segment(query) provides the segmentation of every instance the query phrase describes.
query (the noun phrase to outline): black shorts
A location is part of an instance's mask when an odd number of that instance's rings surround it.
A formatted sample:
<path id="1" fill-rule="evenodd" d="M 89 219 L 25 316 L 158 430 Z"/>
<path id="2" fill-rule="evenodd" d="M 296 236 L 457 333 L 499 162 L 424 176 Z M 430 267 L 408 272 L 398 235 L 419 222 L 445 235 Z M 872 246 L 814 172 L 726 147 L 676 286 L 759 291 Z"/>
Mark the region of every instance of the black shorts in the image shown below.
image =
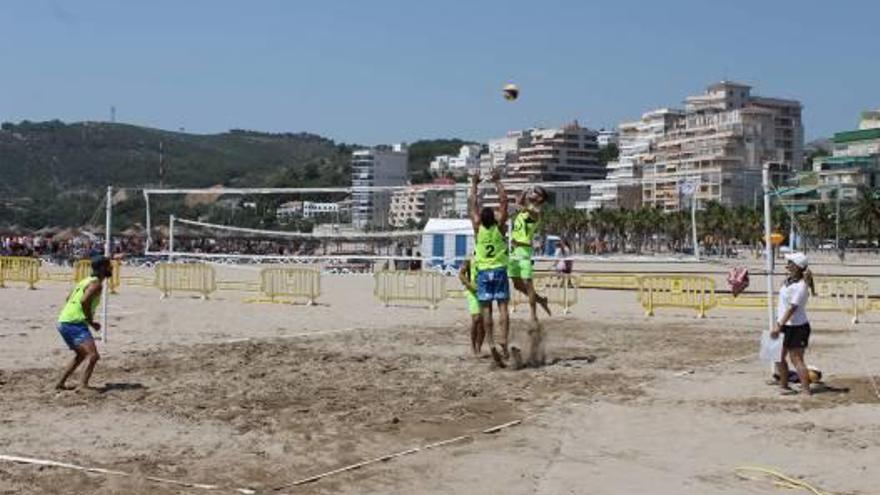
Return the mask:
<path id="1" fill-rule="evenodd" d="M 808 347 L 811 330 L 809 323 L 802 324 L 804 325 L 791 326 L 787 325 L 782 327 L 781 331 L 784 336 L 783 344 L 785 348 L 792 349 L 804 349 Z"/>

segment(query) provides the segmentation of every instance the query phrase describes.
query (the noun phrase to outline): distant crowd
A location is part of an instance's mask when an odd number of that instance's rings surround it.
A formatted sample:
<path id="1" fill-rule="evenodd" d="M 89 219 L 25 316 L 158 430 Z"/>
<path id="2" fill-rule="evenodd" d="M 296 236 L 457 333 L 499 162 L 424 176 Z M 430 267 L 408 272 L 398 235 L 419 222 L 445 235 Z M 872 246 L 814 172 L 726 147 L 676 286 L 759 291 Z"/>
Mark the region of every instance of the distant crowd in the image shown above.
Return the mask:
<path id="1" fill-rule="evenodd" d="M 104 239 L 97 237 L 90 237 L 80 236 L 69 239 L 55 239 L 50 236 L 32 235 L 20 235 L 16 236 L 0 236 L 0 256 L 38 257 L 59 265 L 68 265 L 78 260 L 90 257 L 95 254 L 104 254 Z M 119 255 L 135 256 L 144 255 L 143 242 L 136 238 L 114 238 L 114 254 Z"/>

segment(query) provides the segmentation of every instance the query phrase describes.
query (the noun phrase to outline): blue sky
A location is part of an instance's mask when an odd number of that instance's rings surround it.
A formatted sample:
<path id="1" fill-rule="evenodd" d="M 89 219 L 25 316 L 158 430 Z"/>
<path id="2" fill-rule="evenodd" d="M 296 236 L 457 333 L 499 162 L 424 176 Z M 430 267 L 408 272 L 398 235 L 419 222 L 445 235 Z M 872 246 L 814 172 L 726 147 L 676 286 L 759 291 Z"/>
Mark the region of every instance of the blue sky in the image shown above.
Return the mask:
<path id="1" fill-rule="evenodd" d="M 458 137 L 483 140 L 514 129 L 537 125 L 552 126 L 577 118 L 586 127 L 609 127 L 656 107 L 675 106 L 713 81 L 727 78 L 752 84 L 757 94 L 800 99 L 808 139 L 855 128 L 860 110 L 880 107 L 880 1 L 742 0 L 735 2 L 693 1 L 464 1 L 204 0 L 96 1 L 8 0 L 0 3 L 0 58 L 4 66 L 0 83 L 0 120 L 108 120 L 110 105 L 117 106 L 117 121 L 204 133 L 240 128 L 270 131 L 313 131 L 341 141 L 371 144 L 439 137 Z M 510 80 L 521 86 L 522 98 L 513 104 L 502 100 L 499 89 Z"/>

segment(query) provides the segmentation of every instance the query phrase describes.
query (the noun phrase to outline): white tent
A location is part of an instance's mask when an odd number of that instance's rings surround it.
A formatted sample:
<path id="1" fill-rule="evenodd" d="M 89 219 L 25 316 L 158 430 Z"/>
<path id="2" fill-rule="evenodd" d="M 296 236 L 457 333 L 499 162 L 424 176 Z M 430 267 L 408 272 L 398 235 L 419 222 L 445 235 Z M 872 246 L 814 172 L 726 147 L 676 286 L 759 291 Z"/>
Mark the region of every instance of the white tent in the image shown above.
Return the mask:
<path id="1" fill-rule="evenodd" d="M 428 220 L 423 232 L 421 247 L 421 253 L 423 257 L 428 258 L 425 262 L 425 267 L 447 267 L 451 266 L 458 267 L 464 259 L 472 254 L 474 247 L 474 234 L 471 221 L 467 219 L 444 219 L 434 218 Z"/>

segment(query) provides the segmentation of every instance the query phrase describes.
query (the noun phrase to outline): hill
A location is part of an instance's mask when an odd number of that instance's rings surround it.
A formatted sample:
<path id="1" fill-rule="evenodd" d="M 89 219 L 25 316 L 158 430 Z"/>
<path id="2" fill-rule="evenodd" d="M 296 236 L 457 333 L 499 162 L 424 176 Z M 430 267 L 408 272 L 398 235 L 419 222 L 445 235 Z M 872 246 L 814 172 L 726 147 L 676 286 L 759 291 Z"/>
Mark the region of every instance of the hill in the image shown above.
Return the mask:
<path id="1" fill-rule="evenodd" d="M 307 133 L 268 133 L 240 130 L 208 135 L 184 133 L 118 123 L 94 122 L 64 123 L 57 120 L 37 123 L 25 121 L 18 124 L 4 123 L 0 129 L 0 226 L 16 225 L 30 229 L 52 226 L 76 226 L 93 221 L 107 185 L 118 187 L 206 187 L 216 185 L 247 187 L 290 187 L 345 186 L 350 184 L 350 155 L 356 145 L 337 143 L 330 139 Z M 417 141 L 410 146 L 410 173 L 424 175 L 433 156 L 440 154 L 456 154 L 464 141 L 455 139 Z M 125 221 L 139 221 L 143 211 L 140 196 L 135 194 L 118 209 Z"/>

